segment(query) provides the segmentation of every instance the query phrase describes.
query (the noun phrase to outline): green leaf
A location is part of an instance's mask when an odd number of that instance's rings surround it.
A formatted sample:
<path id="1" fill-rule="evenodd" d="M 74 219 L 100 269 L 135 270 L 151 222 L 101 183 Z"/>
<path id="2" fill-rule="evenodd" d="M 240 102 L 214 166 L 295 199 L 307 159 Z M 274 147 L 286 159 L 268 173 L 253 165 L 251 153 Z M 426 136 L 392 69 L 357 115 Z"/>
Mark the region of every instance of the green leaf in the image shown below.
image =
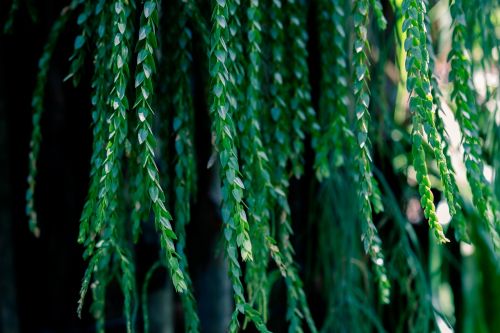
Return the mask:
<path id="1" fill-rule="evenodd" d="M 155 202 L 158 200 L 159 191 L 157 186 L 151 186 L 149 189 L 149 193 L 152 201 Z"/>
<path id="2" fill-rule="evenodd" d="M 240 178 L 239 177 L 235 177 L 237 178 L 234 178 L 234 183 L 242 189 L 245 189 L 244 185 Z"/>
<path id="3" fill-rule="evenodd" d="M 148 135 L 148 131 L 144 128 L 141 128 L 138 133 L 138 139 L 140 144 L 142 144 L 146 139 Z"/>
<path id="4" fill-rule="evenodd" d="M 146 19 L 149 18 L 155 9 L 156 5 L 155 2 L 151 1 L 146 1 L 144 4 L 144 16 Z"/>

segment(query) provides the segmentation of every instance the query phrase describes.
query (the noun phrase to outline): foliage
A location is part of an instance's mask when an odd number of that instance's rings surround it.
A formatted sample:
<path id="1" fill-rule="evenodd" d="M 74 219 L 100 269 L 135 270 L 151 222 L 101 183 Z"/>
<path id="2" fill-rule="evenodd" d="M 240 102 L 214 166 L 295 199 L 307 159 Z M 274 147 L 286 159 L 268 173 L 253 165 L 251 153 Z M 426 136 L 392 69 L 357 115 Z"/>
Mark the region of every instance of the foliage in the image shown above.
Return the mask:
<path id="1" fill-rule="evenodd" d="M 158 267 L 166 267 L 183 306 L 186 332 L 200 331 L 194 287 L 190 276 L 186 247 L 193 200 L 197 194 L 199 156 L 195 141 L 203 111 L 209 114 L 214 159 L 208 165 L 217 170 L 221 192 L 221 234 L 235 304 L 228 331 L 237 332 L 251 322 L 261 332 L 269 332 L 271 293 L 284 281 L 289 332 L 315 332 L 384 330 L 384 309 L 406 302 L 400 321 L 392 326 L 395 331 L 424 332 L 434 329 L 441 318 L 431 299 L 430 272 L 425 263 L 426 251 L 415 233 L 416 220 L 403 210 L 419 194 L 420 207 L 436 243 L 478 244 L 484 257 L 497 264 L 500 245 L 498 104 L 497 85 L 482 93 L 473 77 L 498 72 L 500 8 L 497 2 L 483 0 L 439 2 L 433 7 L 424 0 L 380 2 L 376 0 L 272 0 L 216 0 L 206 3 L 190 0 L 174 0 L 166 12 L 166 2 L 121 0 L 73 0 L 54 23 L 39 62 L 39 72 L 33 99 L 33 120 L 26 209 L 31 231 L 39 235 L 35 203 L 35 186 L 41 139 L 40 119 L 44 110 L 45 83 L 58 38 L 69 19 L 75 19 L 80 32 L 75 38 L 68 79 L 78 86 L 86 64 L 92 58 L 92 120 L 93 140 L 89 189 L 80 222 L 79 242 L 85 247 L 84 258 L 89 262 L 82 283 L 78 312 L 82 311 L 88 288 L 92 290 L 92 311 L 98 332 L 105 332 L 106 288 L 116 279 L 124 296 L 123 312 L 128 333 L 137 331 L 136 315 L 142 301 L 145 331 L 149 330 L 146 299 L 149 280 Z M 311 194 L 308 228 L 314 230 L 309 271 L 317 273 L 319 285 L 311 289 L 295 256 L 293 228 L 299 223 L 290 202 L 297 184 L 305 183 Z M 139 299 L 134 252 L 145 224 L 153 220 L 162 250 L 159 259 L 148 272 Z M 430 9 L 446 7 L 451 18 L 448 84 L 435 68 L 442 62 L 434 50 L 439 41 L 432 30 Z M 206 81 L 204 95 L 209 111 L 194 107 L 193 80 Z M 316 288 L 327 308 L 323 318 L 310 309 L 308 290 Z M 447 117 L 457 121 L 463 138 L 456 148 L 447 128 Z M 439 204 L 448 207 L 455 237 L 437 212 Z M 202 49 L 202 79 L 195 76 L 194 54 Z M 14 15 L 23 2 L 14 0 L 5 30 L 14 28 Z M 172 182 L 161 168 L 172 164 Z M 167 132 L 173 136 L 173 147 L 163 143 Z M 472 195 L 459 179 L 464 173 Z M 453 161 L 462 152 L 464 167 Z M 172 112 L 161 112 L 169 104 Z"/>

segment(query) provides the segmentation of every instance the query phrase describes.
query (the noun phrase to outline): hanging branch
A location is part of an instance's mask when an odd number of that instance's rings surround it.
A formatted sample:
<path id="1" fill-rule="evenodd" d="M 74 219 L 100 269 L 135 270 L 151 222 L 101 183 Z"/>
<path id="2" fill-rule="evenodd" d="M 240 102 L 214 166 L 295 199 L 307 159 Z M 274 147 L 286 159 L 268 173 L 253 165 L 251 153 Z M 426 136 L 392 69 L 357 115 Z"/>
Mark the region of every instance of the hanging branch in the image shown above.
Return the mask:
<path id="1" fill-rule="evenodd" d="M 279 0 L 273 0 L 271 4 L 270 13 L 270 19 L 271 25 L 270 29 L 272 60 L 272 80 L 270 86 L 271 101 L 272 105 L 270 110 L 272 119 L 274 122 L 274 131 L 272 143 L 273 144 L 272 155 L 280 167 L 278 170 L 285 169 L 288 162 L 292 154 L 290 137 L 287 133 L 291 127 L 291 116 L 289 106 L 288 93 L 289 89 L 286 83 L 288 79 L 289 74 L 285 65 L 285 49 L 286 41 L 284 29 L 284 16 L 283 3 Z M 277 178 L 287 181 L 285 176 Z"/>
<path id="2" fill-rule="evenodd" d="M 192 32 L 187 25 L 189 7 L 183 3 L 177 8 L 176 37 L 177 42 L 173 57 L 174 66 L 179 69 L 175 71 L 173 81 L 176 87 L 173 97 L 174 114 L 173 127 L 175 138 L 175 149 L 177 153 L 177 160 L 175 164 L 175 177 L 174 181 L 175 193 L 175 202 L 174 206 L 175 216 L 175 231 L 178 238 L 177 249 L 180 259 L 180 267 L 182 271 L 187 271 L 188 263 L 185 251 L 186 241 L 186 226 L 191 219 L 191 200 L 196 196 L 196 155 L 194 147 L 194 109 L 190 84 L 192 60 L 191 51 L 192 45 Z M 182 293 L 181 299 L 185 313 L 184 320 L 187 332 L 199 332 L 199 320 L 196 310 L 196 301 L 191 293 Z M 188 290 L 193 290 L 192 282 L 187 274 L 185 278 Z"/>
<path id="3" fill-rule="evenodd" d="M 346 153 L 345 148 L 353 145 L 354 138 L 348 122 L 348 113 L 349 93 L 348 83 L 349 72 L 346 60 L 346 34 L 345 29 L 347 22 L 344 11 L 345 7 L 345 1 L 339 0 L 323 0 L 318 3 L 318 20 L 320 28 L 321 67 L 320 98 L 319 102 L 320 108 L 321 133 L 316 144 L 312 143 L 316 150 L 315 163 L 316 176 L 319 181 L 330 177 L 332 165 L 336 167 L 343 164 Z"/>
<path id="4" fill-rule="evenodd" d="M 467 27 L 463 37 L 465 40 L 465 48 L 472 51 L 474 47 L 479 46 L 483 55 L 478 61 L 471 57 L 470 77 L 474 77 L 476 69 L 485 72 L 490 71 L 496 67 L 497 61 L 494 53 L 500 51 L 500 40 L 496 37 L 494 20 L 495 16 L 495 12 L 498 5 L 498 1 L 484 0 L 471 0 L 473 1 L 460 2 L 464 16 L 463 24 Z M 488 80 L 484 80 L 485 97 L 481 104 L 477 101 L 479 108 L 489 101 L 495 98 L 495 93 L 488 86 Z M 475 81 L 471 80 L 472 88 L 475 88 Z M 493 108 L 498 109 L 495 105 Z M 475 91 L 480 90 L 476 88 Z M 474 66 L 476 64 L 479 66 Z"/>
<path id="5" fill-rule="evenodd" d="M 151 124 L 153 112 L 151 105 L 151 97 L 153 93 L 153 76 L 156 70 L 155 60 L 153 52 L 157 47 L 156 31 L 158 24 L 158 3 L 154 1 L 145 1 L 142 14 L 137 47 L 137 64 L 135 81 L 136 99 L 134 107 L 137 111 L 139 121 L 138 128 L 138 139 L 141 150 L 140 160 L 142 164 L 141 172 L 145 173 L 143 186 L 148 188 L 155 219 L 155 225 L 161 233 L 161 244 L 166 252 L 167 262 L 174 287 L 178 293 L 187 291 L 187 286 L 184 278 L 185 272 L 181 271 L 173 240 L 177 239 L 170 223 L 172 219 L 165 206 L 165 196 L 159 181 L 159 173 L 154 158 L 154 148 L 156 144 L 156 139 L 152 131 Z"/>
<path id="6" fill-rule="evenodd" d="M 105 155 L 108 132 L 106 121 L 109 115 L 107 106 L 109 102 L 107 94 L 110 89 L 109 82 L 113 79 L 109 74 L 109 60 L 106 59 L 110 56 L 109 39 L 111 25 L 107 21 L 108 16 L 103 8 L 105 0 L 100 0 L 96 9 L 96 14 L 99 18 L 98 33 L 96 44 L 95 67 L 94 75 L 92 81 L 93 94 L 92 95 L 92 114 L 93 138 L 92 153 L 90 166 L 90 184 L 86 200 L 80 220 L 80 228 L 78 242 L 87 246 L 92 242 L 95 236 L 89 237 L 89 234 L 99 195 L 100 172 Z"/>
<path id="7" fill-rule="evenodd" d="M 412 133 L 414 166 L 417 174 L 417 180 L 421 197 L 421 202 L 425 216 L 438 241 L 444 243 L 449 241 L 445 236 L 437 218 L 426 163 L 426 156 L 423 145 L 424 133 L 426 134 L 435 157 L 448 202 L 451 216 L 455 214 L 455 206 L 452 187 L 446 160 L 442 150 L 434 120 L 431 90 L 428 74 L 429 70 L 429 55 L 427 51 L 427 37 L 425 23 L 425 4 L 422 0 L 416 1 L 405 0 L 402 7 L 405 17 L 402 30 L 408 34 L 404 44 L 407 55 L 405 66 L 408 72 L 407 89 L 410 94 L 410 108 L 413 120 L 413 129 Z"/>
<path id="8" fill-rule="evenodd" d="M 309 71 L 307 63 L 308 52 L 307 47 L 308 36 L 306 22 L 308 6 L 304 0 L 287 0 L 285 9 L 289 15 L 289 24 L 288 29 L 291 40 L 292 67 L 291 74 L 292 81 L 290 85 L 291 93 L 290 107 L 292 115 L 292 150 L 291 160 L 293 173 L 298 178 L 303 174 L 304 156 L 303 158 L 305 133 L 310 131 L 314 136 L 318 135 L 318 125 L 315 119 L 315 112 L 311 105 L 311 89 L 309 81 Z"/>
<path id="9" fill-rule="evenodd" d="M 245 104 L 245 82 L 244 53 L 243 47 L 244 33 L 240 18 L 244 12 L 246 7 L 241 5 L 240 0 L 236 0 L 228 6 L 229 14 L 228 24 L 229 30 L 228 54 L 230 59 L 228 71 L 230 79 L 232 82 L 230 89 L 232 89 L 231 94 L 234 98 L 234 103 L 229 105 L 234 106 L 234 125 L 237 126 L 237 110 Z M 235 145 L 238 149 L 240 144 L 238 135 L 234 137 Z M 236 134 L 238 129 L 234 128 Z"/>
<path id="10" fill-rule="evenodd" d="M 30 143 L 29 162 L 29 174 L 27 179 L 28 187 L 26 194 L 26 214 L 29 219 L 29 227 L 31 231 L 36 237 L 40 237 L 40 230 L 38 224 L 34 198 L 35 193 L 37 170 L 37 164 L 40 148 L 42 138 L 41 133 L 40 123 L 44 110 L 44 105 L 46 86 L 50 63 L 58 38 L 65 27 L 68 20 L 69 14 L 77 5 L 73 4 L 63 9 L 60 15 L 54 23 L 49 34 L 48 40 L 45 45 L 38 64 L 38 75 L 36 81 L 35 90 L 33 94 L 32 101 L 33 112 L 32 121 L 33 126 Z M 18 6 L 16 0 L 11 7 Z"/>
<path id="11" fill-rule="evenodd" d="M 292 230 L 290 223 L 290 210 L 287 200 L 287 193 L 289 184 L 287 170 L 288 162 L 293 157 L 292 141 L 289 132 L 292 126 L 292 117 L 288 105 L 290 105 L 289 96 L 290 86 L 286 83 L 289 75 L 285 62 L 285 50 L 286 40 L 284 30 L 285 9 L 290 10 L 290 5 L 284 6 L 281 1 L 277 0 L 271 3 L 270 14 L 270 36 L 273 42 L 271 47 L 272 63 L 272 79 L 270 87 L 271 101 L 271 117 L 273 121 L 273 128 L 274 134 L 270 143 L 272 156 L 269 165 L 275 166 L 272 170 L 273 189 L 270 194 L 277 205 L 278 210 L 274 219 L 279 223 L 278 230 L 279 244 L 270 236 L 266 238 L 266 245 L 271 257 L 278 267 L 285 281 L 287 292 L 287 319 L 290 331 L 301 330 L 302 319 L 304 316 L 311 331 L 317 332 L 309 310 L 302 283 L 296 269 L 293 258 L 293 248 L 290 242 L 290 237 Z"/>
<path id="12" fill-rule="evenodd" d="M 230 50 L 228 44 L 230 38 L 228 25 L 229 17 L 229 1 L 219 0 L 214 8 L 211 47 L 212 51 L 210 56 L 211 66 L 213 102 L 211 112 L 213 119 L 213 131 L 216 136 L 216 147 L 218 151 L 222 169 L 221 173 L 223 189 L 223 198 L 222 207 L 223 219 L 226 224 L 226 239 L 229 243 L 228 249 L 235 245 L 241 249 L 242 260 L 252 260 L 252 251 L 250 239 L 248 233 L 249 227 L 245 212 L 242 206 L 242 199 L 244 186 L 239 176 L 239 167 L 234 138 L 234 124 L 230 113 L 236 109 L 236 99 L 231 94 L 234 89 L 233 82 L 228 69 L 231 65 L 231 60 L 229 54 Z M 233 253 L 228 253 L 230 259 L 238 259 Z M 231 240 L 234 236 L 237 244 L 231 244 Z"/>
<path id="13" fill-rule="evenodd" d="M 269 258 L 269 251 L 266 244 L 266 240 L 270 233 L 269 223 L 270 219 L 270 191 L 272 187 L 270 180 L 270 171 L 269 160 L 261 136 L 261 128 L 259 120 L 263 118 L 261 114 L 263 107 L 261 101 L 262 64 L 261 5 L 258 0 L 251 0 L 247 12 L 248 26 L 247 31 L 248 53 L 246 68 L 247 76 L 245 102 L 238 125 L 241 149 L 240 154 L 242 162 L 242 170 L 245 188 L 247 189 L 247 200 L 250 222 L 250 232 L 254 256 L 254 260 L 248 263 L 245 278 L 249 296 L 250 304 L 255 304 L 266 320 L 266 316 L 268 300 L 265 290 L 267 283 L 267 270 Z"/>
<path id="14" fill-rule="evenodd" d="M 99 2 L 99 10 L 96 9 L 96 14 L 99 18 L 99 32 L 96 43 L 95 66 L 92 84 L 93 91 L 92 96 L 93 146 L 90 167 L 90 185 L 80 220 L 80 225 L 78 242 L 85 245 L 87 249 L 84 254 L 84 258 L 88 258 L 93 252 L 96 237 L 95 228 L 95 217 L 96 207 L 99 197 L 99 189 L 102 166 L 102 164 L 106 156 L 106 150 L 107 138 L 109 134 L 106 122 L 109 115 L 108 109 L 109 101 L 106 94 L 110 91 L 110 82 L 112 77 L 109 73 L 110 64 L 106 61 L 110 55 L 111 50 L 108 46 L 108 43 L 111 38 L 111 34 L 109 30 L 112 26 L 108 20 L 108 16 L 102 7 L 105 0 Z M 98 263 L 101 262 L 102 252 L 98 252 L 92 256 L 84 277 L 80 294 L 79 306 L 77 311 L 80 318 L 83 306 L 83 302 L 94 271 Z M 105 293 L 104 282 L 95 284 L 93 292 L 94 303 L 91 311 L 98 317 L 97 313 L 104 309 Z M 97 270 L 95 280 L 100 281 L 105 281 L 106 277 L 103 274 L 103 270 Z M 103 328 L 103 323 L 99 322 L 96 325 L 97 331 L 102 332 Z M 103 267 L 107 267 L 109 263 L 109 256 L 106 256 L 106 263 Z"/>
<path id="15" fill-rule="evenodd" d="M 377 184 L 371 170 L 372 162 L 369 149 L 369 136 L 368 129 L 370 118 L 368 107 L 370 100 L 368 85 L 369 78 L 368 57 L 366 53 L 369 49 L 367 31 L 369 4 L 367 0 L 357 0 L 354 4 L 353 10 L 355 35 L 353 60 L 354 72 L 354 88 L 357 140 L 355 163 L 358 175 L 361 219 L 362 225 L 362 236 L 365 252 L 369 255 L 374 267 L 379 289 L 380 298 L 383 303 L 389 303 L 390 285 L 384 265 L 384 258 L 381 247 L 381 242 L 376 227 L 373 222 L 372 211 L 372 204 L 378 213 L 383 209 Z"/>
<path id="16" fill-rule="evenodd" d="M 110 93 L 109 105 L 112 111 L 108 120 L 109 134 L 106 149 L 105 157 L 100 170 L 101 174 L 100 183 L 101 187 L 97 204 L 96 221 L 92 231 L 95 235 L 99 235 L 102 230 L 104 223 L 107 223 L 108 217 L 116 212 L 118 195 L 117 191 L 119 186 L 117 181 L 120 177 L 121 171 L 121 161 L 123 154 L 123 144 L 126 138 L 128 128 L 127 123 L 128 99 L 125 93 L 128 83 L 130 74 L 128 65 L 129 53 L 129 42 L 124 33 L 126 29 L 128 16 L 130 15 L 130 8 L 121 0 L 116 0 L 113 5 L 110 15 L 117 15 L 117 19 L 114 23 L 113 27 L 114 41 L 111 51 L 111 68 L 114 76 L 113 83 Z"/>
<path id="17" fill-rule="evenodd" d="M 435 117 L 436 130 L 440 139 L 443 143 L 443 147 L 442 151 L 445 158 L 446 166 L 448 170 L 449 179 L 449 183 L 446 188 L 449 204 L 454 204 L 453 209 L 455 213 L 453 217 L 453 225 L 456 232 L 456 239 L 469 242 L 469 238 L 465 218 L 462 212 L 462 206 L 460 194 L 458 189 L 450 156 L 448 139 L 442 117 L 444 113 L 441 100 L 442 96 L 437 77 L 434 72 L 435 64 L 435 55 L 433 50 L 430 29 L 430 20 L 428 15 L 424 16 L 426 31 L 426 44 L 429 54 L 428 76 L 430 81 L 430 86 Z M 430 7 L 429 6 L 426 0 L 426 8 Z"/>
<path id="18" fill-rule="evenodd" d="M 233 295 L 236 307 L 231 319 L 229 332 L 237 332 L 239 327 L 238 314 L 245 314 L 255 325 L 260 332 L 268 332 L 261 317 L 245 300 L 244 289 L 240 279 L 241 271 L 236 248 L 240 248 L 242 260 L 253 260 L 252 249 L 249 233 L 249 225 L 242 203 L 244 185 L 239 176 L 239 164 L 234 140 L 235 130 L 233 119 L 233 114 L 237 109 L 237 96 L 234 95 L 236 79 L 235 67 L 233 63 L 238 55 L 234 42 L 235 34 L 238 29 L 238 21 L 233 18 L 238 8 L 238 3 L 230 1 L 218 0 L 214 5 L 212 20 L 212 31 L 210 63 L 212 82 L 213 103 L 211 108 L 212 124 L 212 130 L 215 136 L 215 146 L 218 152 L 221 165 L 222 197 L 222 218 L 224 225 L 224 233 L 226 253 L 229 263 L 229 274 L 233 289 Z M 231 37 L 230 29 L 235 33 Z"/>
<path id="19" fill-rule="evenodd" d="M 113 85 L 110 91 L 109 107 L 112 111 L 108 119 L 109 133 L 104 160 L 99 170 L 100 176 L 100 187 L 99 194 L 96 204 L 95 221 L 90 227 L 89 236 L 92 241 L 86 242 L 87 246 L 86 254 L 91 258 L 84 279 L 81 290 L 80 305 L 78 311 L 80 315 L 87 289 L 92 273 L 100 291 L 93 292 L 94 302 L 92 310 L 96 318 L 98 331 L 104 332 L 104 319 L 105 289 L 108 283 L 108 265 L 111 260 L 120 272 L 118 278 L 124 297 L 124 313 L 126 320 L 127 332 L 132 332 L 134 328 L 134 302 L 136 291 L 134 266 L 131 255 L 124 240 L 124 232 L 121 223 L 123 219 L 120 203 L 121 194 L 117 191 L 123 181 L 122 170 L 123 145 L 127 135 L 127 120 L 128 100 L 125 94 L 129 79 L 129 71 L 128 64 L 130 57 L 129 53 L 130 35 L 126 33 L 129 16 L 131 12 L 130 4 L 117 0 L 109 7 L 111 13 L 101 12 L 101 24 L 105 24 L 106 14 L 108 18 L 117 17 L 113 22 L 112 30 L 114 36 L 111 51 L 111 69 L 114 76 Z M 103 45 L 104 39 L 100 38 L 97 45 Z M 97 57 L 106 55 L 106 53 L 97 53 Z M 102 87 L 96 86 L 95 93 L 100 93 L 97 89 Z M 100 75 L 97 71 L 96 81 Z M 104 59 L 97 59 L 104 63 Z"/>
<path id="20" fill-rule="evenodd" d="M 451 96 L 456 105 L 456 118 L 462 130 L 464 151 L 464 160 L 466 168 L 467 178 L 471 187 L 473 203 L 477 208 L 491 236 L 496 249 L 500 249 L 500 240 L 498 232 L 500 225 L 500 219 L 498 207 L 491 190 L 489 182 L 485 178 L 483 173 L 484 167 L 480 137 L 479 132 L 479 116 L 472 87 L 471 76 L 470 72 L 472 64 L 465 45 L 465 38 L 466 30 L 464 14 L 461 0 L 455 0 L 451 5 L 450 10 L 452 15 L 454 27 L 452 38 L 452 48 L 447 58 L 451 61 L 451 69 L 449 79 L 453 84 L 453 88 Z"/>

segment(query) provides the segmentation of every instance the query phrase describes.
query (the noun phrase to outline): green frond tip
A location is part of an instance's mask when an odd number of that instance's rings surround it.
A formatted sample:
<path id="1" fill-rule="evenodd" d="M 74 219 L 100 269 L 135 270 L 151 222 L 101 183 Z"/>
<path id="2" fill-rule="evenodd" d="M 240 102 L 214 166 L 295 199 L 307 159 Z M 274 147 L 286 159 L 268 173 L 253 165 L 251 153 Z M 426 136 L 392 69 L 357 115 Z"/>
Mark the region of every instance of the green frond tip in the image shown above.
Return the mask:
<path id="1" fill-rule="evenodd" d="M 260 333 L 272 333 L 267 328 L 264 322 L 261 317 L 260 313 L 255 310 L 249 304 L 245 304 L 243 310 L 245 314 L 254 324 L 257 329 Z"/>
<path id="2" fill-rule="evenodd" d="M 469 237 L 466 228 L 466 222 L 462 212 L 462 207 L 461 200 L 451 161 L 449 147 L 449 140 L 442 117 L 444 112 L 441 105 L 442 92 L 441 92 L 436 74 L 434 73 L 435 65 L 435 56 L 432 46 L 431 34 L 428 32 L 426 45 L 429 52 L 429 64 L 428 69 L 431 88 L 432 102 L 435 109 L 435 125 L 437 134 L 432 141 L 441 140 L 443 145 L 442 155 L 437 157 L 441 159 L 438 164 L 445 196 L 448 203 L 450 215 L 453 216 L 453 224 L 456 234 L 456 239 L 468 242 Z M 430 19 L 426 15 L 425 20 L 426 29 L 430 29 Z M 446 176 L 447 172 L 448 178 Z"/>
<path id="3" fill-rule="evenodd" d="M 84 276 L 82 280 L 82 284 L 80 290 L 80 296 L 78 302 L 77 314 L 80 319 L 86 295 L 91 282 L 92 275 L 100 259 L 100 252 L 99 252 L 94 256 L 93 256 L 88 265 L 86 270 L 85 271 Z"/>
<path id="4" fill-rule="evenodd" d="M 372 264 L 374 267 L 375 277 L 377 282 L 378 288 L 379 299 L 382 304 L 389 304 L 390 302 L 391 285 L 386 271 L 385 264 L 384 256 L 382 252 L 380 239 L 376 235 L 372 236 L 375 240 L 371 244 L 363 240 L 365 247 L 365 252 L 369 254 Z"/>
<path id="5" fill-rule="evenodd" d="M 414 123 L 412 148 L 413 158 L 413 163 L 416 173 L 419 192 L 421 196 L 421 203 L 425 218 L 427 219 L 431 229 L 440 243 L 445 243 L 450 241 L 445 236 L 441 225 L 438 220 L 435 209 L 434 201 L 434 197 L 431 191 L 431 185 L 427 169 L 425 151 L 424 151 L 421 125 L 415 119 Z"/>

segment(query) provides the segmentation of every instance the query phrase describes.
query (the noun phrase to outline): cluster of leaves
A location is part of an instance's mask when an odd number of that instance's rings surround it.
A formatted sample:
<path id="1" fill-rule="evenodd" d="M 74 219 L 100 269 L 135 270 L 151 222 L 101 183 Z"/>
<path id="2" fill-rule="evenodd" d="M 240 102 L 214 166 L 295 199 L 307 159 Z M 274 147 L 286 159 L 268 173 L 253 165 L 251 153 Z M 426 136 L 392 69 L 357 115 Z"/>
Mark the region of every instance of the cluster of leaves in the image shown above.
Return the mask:
<path id="1" fill-rule="evenodd" d="M 76 86 L 87 58 L 93 58 L 92 97 L 93 144 L 89 191 L 80 222 L 79 242 L 85 246 L 84 258 L 90 261 L 82 283 L 79 312 L 89 287 L 92 291 L 92 310 L 99 332 L 105 331 L 106 287 L 116 277 L 124 295 L 124 313 L 128 332 L 135 332 L 138 301 L 133 247 L 139 240 L 143 224 L 153 220 L 163 252 L 146 276 L 142 297 L 145 331 L 149 330 L 145 300 L 149 280 L 157 268 L 166 266 L 183 305 L 186 332 L 199 332 L 200 326 L 186 252 L 187 226 L 191 219 L 191 206 L 197 190 L 197 152 L 194 139 L 197 120 L 192 93 L 193 54 L 198 46 L 209 63 L 205 69 L 211 132 L 221 191 L 222 235 L 235 306 L 229 325 L 230 333 L 251 321 L 260 332 L 268 332 L 270 293 L 281 275 L 287 296 L 287 320 L 290 332 L 319 331 L 309 307 L 301 272 L 294 256 L 292 223 L 295 218 L 288 203 L 292 180 L 314 172 L 318 196 L 317 232 L 322 289 L 328 306 L 323 331 L 338 330 L 344 325 L 382 328 L 375 312 L 367 309 L 370 302 L 385 304 L 392 302 L 391 287 L 408 299 L 408 330 L 428 331 L 434 316 L 425 274 L 411 226 L 403 215 L 385 175 L 380 172 L 372 141 L 376 129 L 388 138 L 392 135 L 374 115 L 383 108 L 371 103 L 372 95 L 384 91 L 371 78 L 373 63 L 389 61 L 378 57 L 385 47 L 372 36 L 390 32 L 403 38 L 395 42 L 407 55 L 399 73 L 405 77 L 411 123 L 404 153 L 412 156 L 422 211 L 439 243 L 450 242 L 437 216 L 433 187 L 439 187 L 453 217 L 458 241 L 471 239 L 451 161 L 448 137 L 441 113 L 443 96 L 434 69 L 435 63 L 426 0 L 404 0 L 401 5 L 392 2 L 392 10 L 402 21 L 400 26 L 386 22 L 383 5 L 377 0 L 316 0 L 313 7 L 306 0 L 279 0 L 267 1 L 214 0 L 210 18 L 204 17 L 201 5 L 195 0 L 174 1 L 172 20 L 162 23 L 163 5 L 158 0 L 136 3 L 130 0 L 75 0 L 62 12 L 53 27 L 39 63 L 40 70 L 33 99 L 34 108 L 27 197 L 27 212 L 32 230 L 39 235 L 34 200 L 36 165 L 41 139 L 40 118 L 43 112 L 45 83 L 57 39 L 71 15 L 79 11 L 76 21 L 81 32 L 76 37 L 68 76 Z M 476 40 L 480 40 L 486 61 L 493 62 L 499 45 L 490 35 L 467 31 L 468 24 L 481 15 L 459 0 L 454 0 L 450 9 L 453 22 L 450 81 L 453 85 L 450 101 L 463 134 L 464 161 L 474 203 L 495 246 L 499 249 L 499 205 L 484 172 L 486 161 L 482 145 L 481 118 L 472 79 L 474 64 L 469 55 Z M 157 68 L 167 67 L 171 82 L 166 92 L 173 112 L 156 122 L 154 109 L 163 107 Z M 318 32 L 319 73 L 312 73 L 309 42 L 310 32 Z M 395 222 L 388 248 L 382 245 L 378 222 L 388 220 Z M 172 189 L 165 187 L 161 165 L 174 164 Z M 376 285 L 378 297 L 364 297 L 363 275 L 370 276 L 370 284 Z M 174 141 L 173 155 L 162 143 L 163 132 L 171 131 Z M 313 170 L 306 169 L 306 155 L 311 149 L 314 156 Z M 371 269 L 373 273 L 355 272 L 352 261 Z M 311 87 L 316 74 L 319 78 L 317 103 Z M 402 147 L 390 140 L 387 150 L 394 154 Z M 169 60 L 162 52 L 170 38 Z M 497 7 L 477 1 L 491 12 Z M 364 322 L 360 313 L 362 307 L 370 321 Z M 15 13 L 20 1 L 13 1 L 11 13 Z M 409 177 L 409 164 L 404 171 L 392 170 Z M 483 26 L 494 32 L 494 25 L 485 21 Z M 403 281 L 414 280 L 415 291 Z M 159 124 L 161 133 L 155 133 L 155 123 Z M 318 30 L 309 28 L 317 22 Z"/>

